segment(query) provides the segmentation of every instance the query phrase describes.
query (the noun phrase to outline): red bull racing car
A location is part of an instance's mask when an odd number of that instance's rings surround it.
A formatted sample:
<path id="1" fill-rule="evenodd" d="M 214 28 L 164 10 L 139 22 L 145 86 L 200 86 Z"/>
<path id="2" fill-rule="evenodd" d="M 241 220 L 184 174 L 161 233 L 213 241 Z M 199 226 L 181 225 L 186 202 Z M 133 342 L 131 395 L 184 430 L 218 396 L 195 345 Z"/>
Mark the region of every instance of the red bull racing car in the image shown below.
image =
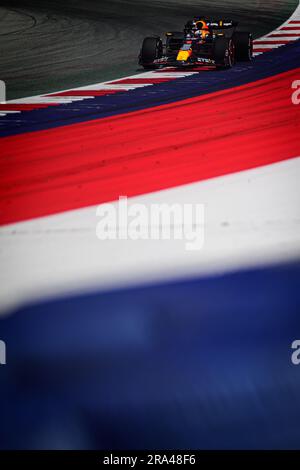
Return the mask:
<path id="1" fill-rule="evenodd" d="M 188 22 L 182 32 L 167 32 L 165 44 L 159 36 L 147 37 L 144 39 L 139 57 L 139 64 L 146 69 L 154 69 L 163 66 L 173 66 L 180 67 L 200 65 L 213 65 L 220 69 L 230 68 L 238 61 L 250 61 L 253 56 L 253 40 L 251 32 L 237 31 L 238 23 L 230 20 L 209 20 L 203 17 L 196 17 Z"/>

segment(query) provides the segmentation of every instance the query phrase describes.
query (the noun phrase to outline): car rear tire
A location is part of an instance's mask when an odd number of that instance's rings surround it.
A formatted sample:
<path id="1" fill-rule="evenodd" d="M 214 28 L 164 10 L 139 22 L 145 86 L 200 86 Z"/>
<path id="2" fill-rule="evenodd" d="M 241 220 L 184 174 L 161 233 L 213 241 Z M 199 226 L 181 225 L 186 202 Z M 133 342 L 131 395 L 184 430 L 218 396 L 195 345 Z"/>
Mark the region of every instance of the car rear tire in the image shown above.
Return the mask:
<path id="1" fill-rule="evenodd" d="M 233 36 L 236 52 L 236 57 L 237 61 L 250 61 L 253 57 L 253 39 L 251 34 L 247 32 L 236 32 Z"/>
<path id="2" fill-rule="evenodd" d="M 148 37 L 144 39 L 140 55 L 140 64 L 146 69 L 153 69 L 157 68 L 157 65 L 153 64 L 154 60 L 161 58 L 163 54 L 163 49 L 162 40 L 158 37 Z"/>
<path id="3" fill-rule="evenodd" d="M 235 47 L 234 42 L 231 38 L 227 38 L 222 36 L 223 37 L 217 37 L 214 44 L 214 58 L 217 69 L 227 69 L 232 67 L 235 63 Z"/>

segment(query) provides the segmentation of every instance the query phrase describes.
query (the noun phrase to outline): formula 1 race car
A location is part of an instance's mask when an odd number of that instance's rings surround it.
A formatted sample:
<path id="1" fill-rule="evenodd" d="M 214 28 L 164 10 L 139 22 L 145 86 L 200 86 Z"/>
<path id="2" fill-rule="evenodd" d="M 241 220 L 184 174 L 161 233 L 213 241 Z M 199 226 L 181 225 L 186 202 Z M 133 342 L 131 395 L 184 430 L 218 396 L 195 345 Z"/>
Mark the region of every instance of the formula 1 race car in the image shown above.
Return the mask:
<path id="1" fill-rule="evenodd" d="M 143 42 L 139 57 L 139 64 L 146 69 L 154 69 L 163 66 L 169 66 L 183 67 L 193 65 L 213 65 L 220 69 L 225 69 L 230 68 L 238 61 L 250 61 L 253 56 L 253 39 L 251 33 L 238 31 L 237 30 L 238 23 L 230 20 L 209 20 L 204 17 L 196 17 L 188 22 L 182 32 L 167 32 L 165 45 L 159 36 L 146 37 Z"/>

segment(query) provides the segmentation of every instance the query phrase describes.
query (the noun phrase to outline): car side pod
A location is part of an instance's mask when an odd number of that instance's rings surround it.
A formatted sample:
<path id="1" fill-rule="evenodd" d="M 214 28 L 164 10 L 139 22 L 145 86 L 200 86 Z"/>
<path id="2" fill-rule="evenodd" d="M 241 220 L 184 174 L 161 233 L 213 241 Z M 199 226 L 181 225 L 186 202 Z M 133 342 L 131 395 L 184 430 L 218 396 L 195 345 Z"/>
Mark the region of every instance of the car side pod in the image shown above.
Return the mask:
<path id="1" fill-rule="evenodd" d="M 189 58 L 190 58 L 192 54 L 192 50 L 191 49 L 189 50 L 180 50 L 178 53 L 177 58 L 176 60 L 180 62 L 187 62 Z"/>

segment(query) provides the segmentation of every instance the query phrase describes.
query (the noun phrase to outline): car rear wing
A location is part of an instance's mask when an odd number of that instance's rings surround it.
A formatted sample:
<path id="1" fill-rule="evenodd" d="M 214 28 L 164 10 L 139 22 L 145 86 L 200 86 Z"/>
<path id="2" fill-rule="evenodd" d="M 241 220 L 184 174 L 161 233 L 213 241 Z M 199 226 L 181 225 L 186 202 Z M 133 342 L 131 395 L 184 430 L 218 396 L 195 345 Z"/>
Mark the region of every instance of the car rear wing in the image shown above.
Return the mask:
<path id="1" fill-rule="evenodd" d="M 228 29 L 235 28 L 238 26 L 238 22 L 234 21 L 226 20 L 214 20 L 212 21 L 206 21 L 206 22 L 208 26 L 209 27 L 215 30 L 222 29 Z"/>
<path id="2" fill-rule="evenodd" d="M 209 28 L 215 30 L 223 30 L 235 28 L 238 26 L 238 22 L 230 20 L 224 19 L 210 19 L 203 17 L 196 17 L 192 20 L 187 22 L 185 26 L 185 32 L 191 31 L 194 27 L 194 23 L 198 21 L 205 21 Z"/>

